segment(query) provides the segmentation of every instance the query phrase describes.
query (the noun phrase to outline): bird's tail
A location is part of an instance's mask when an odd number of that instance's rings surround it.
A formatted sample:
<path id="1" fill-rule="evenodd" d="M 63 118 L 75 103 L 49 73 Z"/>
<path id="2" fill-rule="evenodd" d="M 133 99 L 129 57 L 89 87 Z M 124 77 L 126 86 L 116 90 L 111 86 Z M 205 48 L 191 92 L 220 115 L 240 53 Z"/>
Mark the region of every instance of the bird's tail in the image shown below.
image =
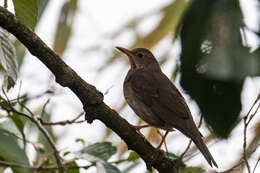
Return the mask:
<path id="1" fill-rule="evenodd" d="M 199 131 L 197 132 L 200 134 L 195 135 L 191 137 L 192 140 L 196 145 L 207 161 L 210 165 L 212 168 L 212 164 L 216 167 L 218 168 L 218 166 L 216 162 L 209 151 L 205 143 L 204 143 L 201 135 Z"/>

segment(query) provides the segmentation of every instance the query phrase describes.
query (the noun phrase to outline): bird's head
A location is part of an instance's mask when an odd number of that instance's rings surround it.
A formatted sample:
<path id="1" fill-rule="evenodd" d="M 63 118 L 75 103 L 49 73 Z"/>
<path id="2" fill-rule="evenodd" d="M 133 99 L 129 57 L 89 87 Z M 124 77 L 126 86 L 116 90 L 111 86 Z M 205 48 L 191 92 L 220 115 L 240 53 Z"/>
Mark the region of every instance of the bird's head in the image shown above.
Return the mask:
<path id="1" fill-rule="evenodd" d="M 152 52 L 145 48 L 138 48 L 131 50 L 129 50 L 125 48 L 119 47 L 115 47 L 119 50 L 128 56 L 131 66 L 132 69 L 146 69 L 156 71 L 156 70 L 160 70 L 160 68 L 159 64 L 152 53 Z"/>

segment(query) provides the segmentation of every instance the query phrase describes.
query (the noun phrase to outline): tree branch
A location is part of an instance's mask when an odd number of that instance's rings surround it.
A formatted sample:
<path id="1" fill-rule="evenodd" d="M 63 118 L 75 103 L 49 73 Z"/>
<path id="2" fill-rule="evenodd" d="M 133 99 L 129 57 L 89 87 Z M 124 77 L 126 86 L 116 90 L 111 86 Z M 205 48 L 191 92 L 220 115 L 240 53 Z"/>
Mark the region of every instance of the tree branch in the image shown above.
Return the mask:
<path id="1" fill-rule="evenodd" d="M 107 106 L 103 101 L 103 94 L 100 92 L 93 86 L 87 83 L 77 75 L 77 73 L 72 69 L 54 52 L 34 33 L 22 23 L 11 13 L 2 7 L 0 7 L 0 25 L 9 32 L 11 33 L 26 46 L 29 51 L 48 67 L 48 68 L 55 76 L 56 80 L 61 86 L 70 88 L 73 93 L 81 100 L 86 115 L 86 119 L 90 124 L 93 120 L 97 119 L 101 121 L 109 128 L 119 135 L 127 144 L 129 149 L 136 151 L 145 162 L 148 169 L 155 168 L 160 172 L 167 173 L 178 172 L 176 162 L 168 158 L 165 153 L 155 149 L 152 145 L 138 134 L 133 126 L 132 126 L 115 111 Z"/>
<path id="2" fill-rule="evenodd" d="M 54 154 L 58 167 L 59 172 L 61 173 L 65 173 L 66 170 L 65 169 L 62 163 L 62 160 L 60 156 L 59 157 L 59 153 L 52 138 L 49 134 L 47 130 L 43 127 L 41 123 L 31 111 L 25 106 L 20 103 L 19 104 L 25 108 L 30 114 L 29 115 L 25 113 L 17 111 L 11 104 L 9 101 L 7 101 L 5 107 L 2 107 L 2 108 L 8 112 L 12 112 L 27 118 L 29 119 L 35 124 L 45 137 L 49 143 L 53 150 Z M 8 98 L 6 99 L 8 100 Z M 5 95 L 5 92 L 4 93 Z M 1 104 L 0 106 L 1 107 Z"/>

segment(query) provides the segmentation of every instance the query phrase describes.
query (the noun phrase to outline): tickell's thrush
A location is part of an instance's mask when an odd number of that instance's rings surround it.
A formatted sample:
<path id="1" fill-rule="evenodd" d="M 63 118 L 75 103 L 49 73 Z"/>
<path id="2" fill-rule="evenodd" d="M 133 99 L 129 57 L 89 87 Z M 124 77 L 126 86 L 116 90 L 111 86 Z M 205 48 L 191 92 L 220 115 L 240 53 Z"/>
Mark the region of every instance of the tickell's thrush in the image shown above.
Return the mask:
<path id="1" fill-rule="evenodd" d="M 148 49 L 142 48 L 138 48 L 130 50 L 120 47 L 115 47 L 119 50 L 127 55 L 131 65 L 131 69 L 129 70 L 124 82 L 124 95 L 127 102 L 138 116 L 150 125 L 166 130 L 166 134 L 174 128 L 177 129 L 193 141 L 204 156 L 208 163 L 212 166 L 212 162 L 217 168 L 217 164 L 202 139 L 202 136 L 195 124 L 190 111 L 182 95 L 169 79 L 162 72 L 158 63 L 152 53 Z"/>

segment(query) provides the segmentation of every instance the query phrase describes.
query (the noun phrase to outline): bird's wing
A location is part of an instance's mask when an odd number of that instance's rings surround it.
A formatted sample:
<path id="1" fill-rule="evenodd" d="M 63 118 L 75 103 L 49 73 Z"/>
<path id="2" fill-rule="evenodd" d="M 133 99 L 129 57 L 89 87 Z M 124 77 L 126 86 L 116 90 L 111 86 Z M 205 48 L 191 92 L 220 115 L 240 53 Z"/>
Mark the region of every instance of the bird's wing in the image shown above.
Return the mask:
<path id="1" fill-rule="evenodd" d="M 171 82 L 163 73 L 149 72 L 135 73 L 132 77 L 131 81 L 133 89 L 136 94 L 145 104 L 151 108 L 153 112 L 163 120 L 167 122 L 168 121 L 177 121 L 176 117 L 183 119 L 190 118 L 191 114 L 187 105 L 186 104 L 184 99 L 175 86 Z"/>

